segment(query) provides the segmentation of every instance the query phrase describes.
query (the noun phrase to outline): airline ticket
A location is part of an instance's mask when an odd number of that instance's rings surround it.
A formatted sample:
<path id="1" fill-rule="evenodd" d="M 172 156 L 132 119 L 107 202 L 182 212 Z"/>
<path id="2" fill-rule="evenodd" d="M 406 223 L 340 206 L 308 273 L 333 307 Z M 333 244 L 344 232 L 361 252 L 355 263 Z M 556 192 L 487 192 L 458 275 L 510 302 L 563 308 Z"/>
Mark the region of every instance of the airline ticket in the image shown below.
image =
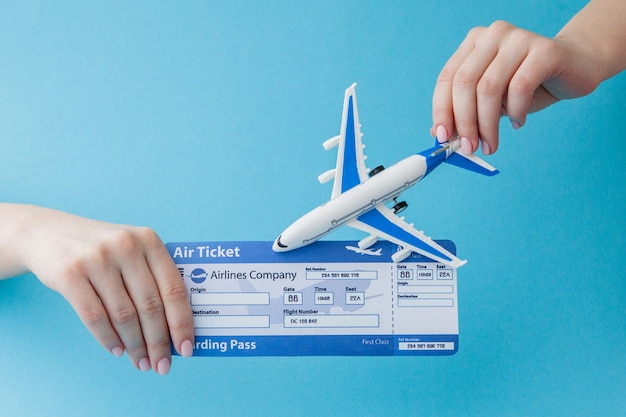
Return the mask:
<path id="1" fill-rule="evenodd" d="M 353 241 L 320 241 L 292 252 L 275 253 L 269 241 L 230 241 L 226 242 L 179 242 L 166 245 L 188 290 L 193 312 L 195 332 L 194 356 L 384 356 L 453 355 L 458 348 L 457 270 L 415 253 L 401 263 L 394 263 L 390 257 L 399 247 L 387 241 L 379 241 L 372 248 L 362 249 Z M 436 241 L 452 253 L 457 252 L 454 243 L 448 240 Z"/>

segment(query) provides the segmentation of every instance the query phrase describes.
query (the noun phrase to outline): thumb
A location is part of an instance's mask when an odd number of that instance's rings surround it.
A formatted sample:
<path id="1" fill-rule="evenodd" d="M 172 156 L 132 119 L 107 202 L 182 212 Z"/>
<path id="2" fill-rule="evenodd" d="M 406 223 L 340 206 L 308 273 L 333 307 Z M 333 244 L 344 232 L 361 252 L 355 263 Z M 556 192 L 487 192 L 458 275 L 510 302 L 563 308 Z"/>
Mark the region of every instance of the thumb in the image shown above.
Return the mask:
<path id="1" fill-rule="evenodd" d="M 528 111 L 528 113 L 533 113 L 541 110 L 561 100 L 557 98 L 542 86 L 540 86 L 535 92 L 531 101 Z"/>

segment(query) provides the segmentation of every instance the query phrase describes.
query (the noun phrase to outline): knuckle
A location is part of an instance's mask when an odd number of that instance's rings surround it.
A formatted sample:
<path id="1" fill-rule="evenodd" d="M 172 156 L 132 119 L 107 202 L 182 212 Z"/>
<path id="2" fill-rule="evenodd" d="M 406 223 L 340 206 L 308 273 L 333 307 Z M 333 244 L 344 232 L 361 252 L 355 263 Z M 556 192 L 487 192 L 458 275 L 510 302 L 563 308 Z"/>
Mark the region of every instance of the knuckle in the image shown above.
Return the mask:
<path id="1" fill-rule="evenodd" d="M 442 70 L 438 76 L 437 81 L 438 84 L 448 84 L 452 82 L 454 80 L 455 72 L 450 69 L 446 66 Z"/>
<path id="2" fill-rule="evenodd" d="M 75 254 L 65 259 L 54 265 L 51 265 L 46 273 L 39 278 L 44 280 L 45 284 L 54 290 L 63 293 L 77 287 L 86 279 L 90 276 L 90 271 L 100 266 L 99 261 L 91 260 L 87 253 Z M 43 279 L 46 277 L 58 277 L 54 279 Z"/>
<path id="3" fill-rule="evenodd" d="M 123 254 L 136 256 L 143 252 L 151 252 L 163 246 L 163 244 L 160 238 L 155 231 L 147 227 L 132 227 L 119 231 L 117 238 L 116 244 L 119 251 L 124 251 Z"/>
<path id="4" fill-rule="evenodd" d="M 453 87 L 456 89 L 471 89 L 475 88 L 478 80 L 476 74 L 472 71 L 467 70 L 463 69 L 459 69 L 454 76 L 453 83 Z"/>
<path id="5" fill-rule="evenodd" d="M 156 241 L 160 241 L 160 239 L 157 234 L 154 230 L 148 227 L 139 227 L 137 231 L 148 240 Z"/>
<path id="6" fill-rule="evenodd" d="M 136 227 L 135 230 L 136 235 L 140 241 L 150 247 L 154 247 L 158 245 L 163 245 L 159 237 L 156 232 L 152 229 L 147 227 Z"/>
<path id="7" fill-rule="evenodd" d="M 102 306 L 98 305 L 88 305 L 83 308 L 79 314 L 79 315 L 87 328 L 91 328 L 98 327 L 107 320 L 107 316 L 106 312 Z"/>
<path id="8" fill-rule="evenodd" d="M 72 286 L 77 282 L 75 281 L 81 280 L 88 275 L 87 267 L 87 263 L 83 257 L 73 257 L 75 258 L 68 259 L 63 262 L 58 266 L 58 270 L 54 271 L 52 273 L 63 277 L 68 286 Z"/>
<path id="9" fill-rule="evenodd" d="M 534 36 L 533 43 L 533 50 L 535 54 L 539 57 L 553 57 L 557 56 L 561 54 L 561 50 L 556 42 L 551 39 L 545 38 L 541 36 Z"/>
<path id="10" fill-rule="evenodd" d="M 515 26 L 503 20 L 497 20 L 493 22 L 492 22 L 488 29 L 491 35 L 498 36 L 510 31 L 511 29 L 515 28 Z"/>
<path id="11" fill-rule="evenodd" d="M 158 295 L 154 295 L 149 297 L 142 301 L 139 307 L 138 307 L 140 314 L 149 317 L 153 317 L 162 316 L 164 313 L 164 309 L 163 304 L 161 299 Z"/>
<path id="12" fill-rule="evenodd" d="M 161 291 L 162 296 L 164 300 L 174 302 L 180 302 L 188 299 L 188 294 L 186 289 L 182 282 L 176 281 L 164 287 Z"/>
<path id="13" fill-rule="evenodd" d="M 466 36 L 466 40 L 471 41 L 475 41 L 483 36 L 485 34 L 484 33 L 489 29 L 483 26 L 477 26 L 472 28 L 468 31 L 468 32 Z"/>
<path id="14" fill-rule="evenodd" d="M 101 245 L 88 245 L 71 251 L 66 258 L 62 260 L 59 264 L 57 272 L 69 279 L 78 279 L 83 278 L 89 275 L 90 271 L 101 269 L 107 262 L 108 257 L 106 248 Z"/>
<path id="15" fill-rule="evenodd" d="M 484 98 L 489 98 L 502 95 L 502 89 L 501 85 L 496 78 L 490 76 L 484 75 L 479 81 L 477 85 L 477 96 Z"/>
<path id="16" fill-rule="evenodd" d="M 126 326 L 133 323 L 137 320 L 137 315 L 135 309 L 130 306 L 120 306 L 112 315 L 111 320 L 115 326 Z"/>
<path id="17" fill-rule="evenodd" d="M 508 95 L 511 97 L 524 97 L 531 96 L 536 88 L 528 77 L 523 74 L 517 74 L 510 82 L 508 88 Z"/>
<path id="18" fill-rule="evenodd" d="M 122 253 L 132 254 L 136 253 L 139 249 L 139 245 L 137 240 L 131 229 L 120 229 L 115 232 L 108 240 L 107 245 L 112 250 Z"/>

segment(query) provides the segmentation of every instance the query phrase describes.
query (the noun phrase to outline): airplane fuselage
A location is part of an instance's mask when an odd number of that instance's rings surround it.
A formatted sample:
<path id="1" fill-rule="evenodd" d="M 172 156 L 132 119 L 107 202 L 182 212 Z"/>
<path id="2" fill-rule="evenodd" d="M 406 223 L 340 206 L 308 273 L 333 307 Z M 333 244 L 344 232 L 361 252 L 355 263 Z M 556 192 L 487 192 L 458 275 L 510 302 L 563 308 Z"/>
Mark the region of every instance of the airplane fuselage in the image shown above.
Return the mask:
<path id="1" fill-rule="evenodd" d="M 427 161 L 425 155 L 415 154 L 378 173 L 364 182 L 344 192 L 301 217 L 287 228 L 279 237 L 273 245 L 274 251 L 285 251 L 298 248 L 314 242 L 350 221 L 382 204 L 394 199 L 401 193 L 419 182 L 427 173 Z"/>

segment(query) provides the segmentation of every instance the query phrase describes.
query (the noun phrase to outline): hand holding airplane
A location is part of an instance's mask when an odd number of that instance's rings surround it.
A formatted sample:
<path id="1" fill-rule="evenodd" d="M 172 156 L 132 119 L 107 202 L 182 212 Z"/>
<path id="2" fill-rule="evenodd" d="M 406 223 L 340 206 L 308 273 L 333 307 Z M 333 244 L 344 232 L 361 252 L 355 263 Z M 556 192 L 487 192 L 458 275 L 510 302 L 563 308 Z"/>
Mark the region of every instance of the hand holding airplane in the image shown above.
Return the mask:
<path id="1" fill-rule="evenodd" d="M 435 139 L 435 146 L 420 153 L 409 156 L 387 169 L 381 166 L 369 171 L 366 167 L 356 101 L 355 83 L 346 90 L 345 95 L 340 135 L 331 138 L 322 144 L 327 151 L 338 145 L 337 166 L 317 177 L 322 184 L 335 178 L 330 200 L 301 217 L 286 229 L 272 245 L 275 252 L 286 252 L 312 243 L 345 224 L 369 234 L 357 244 L 362 251 L 371 248 L 380 237 L 395 243 L 403 248 L 391 256 L 394 262 L 400 262 L 415 252 L 437 261 L 456 268 L 464 265 L 466 261 L 461 260 L 397 215 L 408 207 L 406 202 L 396 200 L 403 191 L 416 184 L 444 162 L 488 176 L 496 175 L 499 171 L 475 155 L 464 155 L 457 152 L 460 148 L 459 138 L 440 144 Z M 393 205 L 390 209 L 385 204 L 393 200 Z"/>

